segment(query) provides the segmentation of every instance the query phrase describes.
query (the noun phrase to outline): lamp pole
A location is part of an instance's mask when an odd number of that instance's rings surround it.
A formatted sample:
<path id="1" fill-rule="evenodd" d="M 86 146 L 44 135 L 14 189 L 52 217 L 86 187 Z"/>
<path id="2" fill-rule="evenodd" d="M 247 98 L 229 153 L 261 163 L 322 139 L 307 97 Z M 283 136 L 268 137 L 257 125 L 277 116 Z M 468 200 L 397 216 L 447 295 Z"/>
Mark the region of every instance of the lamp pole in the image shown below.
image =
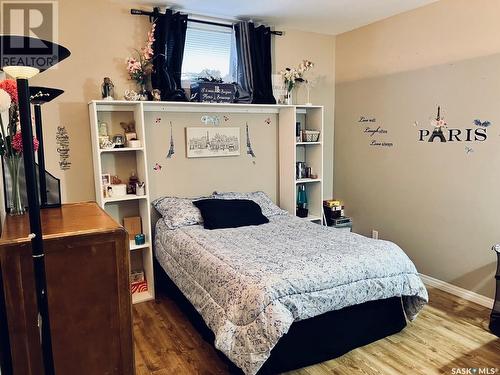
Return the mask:
<path id="1" fill-rule="evenodd" d="M 39 324 L 41 335 L 41 343 L 45 375 L 51 375 L 55 374 L 51 340 L 47 290 L 45 273 L 45 269 L 42 228 L 40 214 L 40 206 L 38 194 L 33 143 L 33 137 L 31 120 L 30 99 L 28 80 L 24 78 L 17 78 L 19 109 L 23 148 L 23 154 L 26 182 L 31 236 L 31 240 L 36 292 L 37 301 L 39 310 Z"/>
<path id="2" fill-rule="evenodd" d="M 40 193 L 41 207 L 45 207 L 48 201 L 47 194 L 46 176 L 45 167 L 44 146 L 42 125 L 41 104 L 34 104 L 34 109 L 36 132 L 36 137 L 39 143 L 38 152 L 37 150 L 38 160 L 38 172 Z"/>
<path id="3" fill-rule="evenodd" d="M 497 259 L 497 268 L 495 277 L 496 281 L 496 291 L 494 303 L 491 314 L 489 328 L 491 332 L 500 337 L 500 244 L 496 244 L 498 245 L 493 246 L 492 250 L 496 251 Z"/>

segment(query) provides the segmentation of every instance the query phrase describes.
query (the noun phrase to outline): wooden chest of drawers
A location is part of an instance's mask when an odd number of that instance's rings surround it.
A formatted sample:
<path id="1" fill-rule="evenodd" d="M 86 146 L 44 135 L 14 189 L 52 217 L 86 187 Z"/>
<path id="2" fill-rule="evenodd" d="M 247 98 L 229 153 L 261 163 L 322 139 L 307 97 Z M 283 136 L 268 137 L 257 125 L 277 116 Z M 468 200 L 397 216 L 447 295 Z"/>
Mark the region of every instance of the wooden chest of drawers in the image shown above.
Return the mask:
<path id="1" fill-rule="evenodd" d="M 134 366 L 130 292 L 129 287 L 129 243 L 126 231 L 94 203 L 65 204 L 60 208 L 41 210 L 43 229 L 48 299 L 55 369 L 57 374 L 134 374 Z M 10 342 L 10 351 L 4 344 L 0 348 L 2 361 L 4 365 L 3 375 L 12 367 L 14 374 L 43 374 L 38 330 L 36 302 L 30 240 L 28 240 L 29 226 L 28 216 L 19 217 L 7 217 L 0 241 L 0 266 L 3 296 L 0 312 L 3 316 L 0 335 Z"/>

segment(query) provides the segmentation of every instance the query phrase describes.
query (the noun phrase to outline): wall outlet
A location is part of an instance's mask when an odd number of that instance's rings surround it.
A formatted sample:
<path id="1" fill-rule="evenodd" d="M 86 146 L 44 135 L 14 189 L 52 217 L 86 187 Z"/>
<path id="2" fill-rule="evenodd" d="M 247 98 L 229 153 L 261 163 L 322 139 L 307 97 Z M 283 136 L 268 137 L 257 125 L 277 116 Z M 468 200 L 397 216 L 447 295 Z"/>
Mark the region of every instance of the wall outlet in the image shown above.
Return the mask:
<path id="1" fill-rule="evenodd" d="M 376 230 L 372 230 L 372 238 L 374 239 L 378 239 L 379 237 L 379 232 Z"/>

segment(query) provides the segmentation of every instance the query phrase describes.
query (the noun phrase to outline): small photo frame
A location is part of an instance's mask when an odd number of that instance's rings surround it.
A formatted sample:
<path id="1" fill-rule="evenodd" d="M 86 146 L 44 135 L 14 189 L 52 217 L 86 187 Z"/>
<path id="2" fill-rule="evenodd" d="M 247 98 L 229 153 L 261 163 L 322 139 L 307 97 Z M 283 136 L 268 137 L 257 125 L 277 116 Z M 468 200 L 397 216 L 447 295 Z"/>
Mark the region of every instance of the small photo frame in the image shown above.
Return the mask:
<path id="1" fill-rule="evenodd" d="M 102 174 L 101 177 L 101 182 L 103 186 L 107 186 L 111 184 L 111 178 L 110 174 Z"/>

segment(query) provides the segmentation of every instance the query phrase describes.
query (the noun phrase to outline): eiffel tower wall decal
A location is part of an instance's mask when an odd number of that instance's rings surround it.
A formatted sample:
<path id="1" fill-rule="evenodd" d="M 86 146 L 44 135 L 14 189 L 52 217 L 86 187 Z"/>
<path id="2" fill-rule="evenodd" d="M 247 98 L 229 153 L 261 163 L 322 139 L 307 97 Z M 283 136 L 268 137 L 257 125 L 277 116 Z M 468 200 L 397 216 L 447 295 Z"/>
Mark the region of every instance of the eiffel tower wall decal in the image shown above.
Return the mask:
<path id="1" fill-rule="evenodd" d="M 247 154 L 251 156 L 253 158 L 257 157 L 256 156 L 252 148 L 249 132 L 248 122 L 247 124 L 246 122 L 246 131 L 247 149 Z"/>
<path id="2" fill-rule="evenodd" d="M 447 124 L 444 120 L 441 115 L 441 109 L 439 105 L 438 107 L 436 119 L 431 121 L 431 125 L 435 128 L 434 129 L 428 141 L 429 142 L 433 142 L 436 138 L 441 142 L 446 142 L 446 139 L 443 133 L 443 128 L 445 128 Z"/>
<path id="3" fill-rule="evenodd" d="M 175 153 L 174 143 L 173 136 L 173 128 L 171 120 L 170 122 L 170 145 L 168 153 L 166 157 L 168 159 L 172 158 L 172 157 Z"/>

